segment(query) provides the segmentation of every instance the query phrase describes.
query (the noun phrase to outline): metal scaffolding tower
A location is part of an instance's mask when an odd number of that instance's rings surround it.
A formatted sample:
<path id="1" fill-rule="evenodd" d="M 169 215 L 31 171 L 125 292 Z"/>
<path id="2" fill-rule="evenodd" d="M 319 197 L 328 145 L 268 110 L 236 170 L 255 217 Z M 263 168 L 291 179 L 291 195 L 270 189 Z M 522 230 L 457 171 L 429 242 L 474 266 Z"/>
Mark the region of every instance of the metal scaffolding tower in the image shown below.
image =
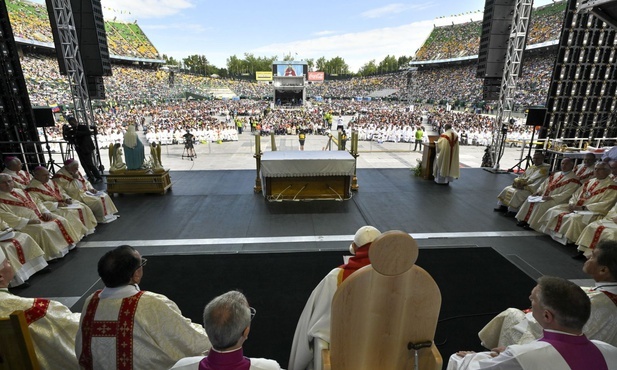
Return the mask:
<path id="1" fill-rule="evenodd" d="M 521 71 L 521 63 L 528 33 L 528 28 L 533 5 L 533 0 L 517 0 L 513 16 L 513 21 L 508 43 L 508 48 L 504 70 L 501 85 L 496 118 L 492 130 L 493 133 L 491 151 L 492 161 L 494 165 L 493 169 L 499 170 L 499 161 L 502 157 L 514 102 L 514 93 L 519 75 Z"/>
<path id="2" fill-rule="evenodd" d="M 89 97 L 86 77 L 83 66 L 80 52 L 75 24 L 73 17 L 70 0 L 46 0 L 48 7 L 52 7 L 54 18 L 49 20 L 54 28 L 54 22 L 58 31 L 62 52 L 63 60 L 58 63 L 64 63 L 69 81 L 74 107 L 74 111 L 75 117 L 80 124 L 85 124 L 89 127 L 95 126 L 95 122 Z"/>
<path id="3" fill-rule="evenodd" d="M 407 79 L 406 86 L 406 96 L 408 104 L 415 105 L 415 101 L 417 97 L 418 91 L 417 80 L 416 82 L 418 67 L 409 67 L 406 71 L 405 75 Z"/>

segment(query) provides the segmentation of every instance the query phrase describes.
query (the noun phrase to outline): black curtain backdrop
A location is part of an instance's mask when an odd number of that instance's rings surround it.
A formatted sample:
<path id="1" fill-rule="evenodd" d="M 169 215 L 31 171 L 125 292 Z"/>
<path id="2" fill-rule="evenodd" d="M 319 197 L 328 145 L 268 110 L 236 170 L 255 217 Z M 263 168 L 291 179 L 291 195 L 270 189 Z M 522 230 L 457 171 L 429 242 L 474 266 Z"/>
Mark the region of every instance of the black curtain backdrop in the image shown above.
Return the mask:
<path id="1" fill-rule="evenodd" d="M 297 320 L 312 290 L 331 269 L 341 264 L 344 252 L 302 252 L 298 253 L 262 253 L 147 256 L 148 261 L 140 288 L 165 295 L 177 303 L 185 316 L 198 323 L 202 323 L 202 310 L 213 297 L 233 289 L 241 290 L 247 297 L 251 306 L 258 311 L 252 323 L 250 338 L 243 347 L 247 357 L 262 357 L 277 360 L 282 367 L 286 367 Z M 529 304 L 528 296 L 536 282 L 491 248 L 460 248 L 421 249 L 417 264 L 429 272 L 440 288 L 442 296 L 442 305 L 435 340 L 444 359 L 444 369 L 450 355 L 458 350 L 482 350 L 477 333 L 494 315 L 508 307 L 528 308 Z"/>

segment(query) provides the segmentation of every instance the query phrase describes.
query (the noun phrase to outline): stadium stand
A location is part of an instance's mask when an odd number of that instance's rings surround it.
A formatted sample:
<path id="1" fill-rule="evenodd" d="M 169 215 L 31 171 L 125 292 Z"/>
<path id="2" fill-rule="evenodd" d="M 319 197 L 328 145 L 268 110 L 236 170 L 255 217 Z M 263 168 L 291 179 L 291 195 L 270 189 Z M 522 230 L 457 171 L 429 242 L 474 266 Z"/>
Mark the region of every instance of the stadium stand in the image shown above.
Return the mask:
<path id="1" fill-rule="evenodd" d="M 7 0 L 6 3 L 14 35 L 24 39 L 53 44 L 53 38 L 49 22 L 47 10 L 45 6 L 27 1 L 13 0 Z M 153 60 L 160 60 L 159 54 L 157 50 L 137 24 L 105 21 L 105 26 L 107 34 L 109 50 L 111 55 L 146 59 Z"/>

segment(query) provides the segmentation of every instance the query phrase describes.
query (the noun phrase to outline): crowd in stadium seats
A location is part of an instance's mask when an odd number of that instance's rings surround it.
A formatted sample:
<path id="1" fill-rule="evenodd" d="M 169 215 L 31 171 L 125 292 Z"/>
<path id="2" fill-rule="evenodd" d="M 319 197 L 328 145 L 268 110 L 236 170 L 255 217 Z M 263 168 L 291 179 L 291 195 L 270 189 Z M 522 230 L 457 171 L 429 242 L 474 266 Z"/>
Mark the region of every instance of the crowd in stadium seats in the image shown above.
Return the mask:
<path id="1" fill-rule="evenodd" d="M 6 2 L 14 35 L 21 38 L 33 40 L 41 42 L 53 42 L 52 34 L 50 29 L 46 7 L 37 5 L 30 3 L 10 0 Z"/>
<path id="2" fill-rule="evenodd" d="M 480 44 L 482 21 L 472 21 L 464 23 L 435 27 L 425 42 L 416 53 L 416 60 L 438 60 L 455 58 L 478 55 Z M 537 8 L 534 10 L 530 21 L 527 45 L 531 45 L 544 42 L 558 39 L 560 32 L 565 9 L 565 1 Z"/>
<path id="3" fill-rule="evenodd" d="M 566 5 L 566 1 L 563 1 L 534 9 L 530 22 L 529 35 L 528 33 L 527 45 L 531 45 L 544 42 L 558 39 L 560 34 L 561 28 L 563 21 Z"/>
<path id="4" fill-rule="evenodd" d="M 105 26 L 108 39 L 108 45 L 113 54 L 125 56 L 138 57 L 150 59 L 158 58 L 157 57 L 158 52 L 150 42 L 139 26 L 134 24 L 106 21 Z"/>
<path id="5" fill-rule="evenodd" d="M 5 3 L 9 12 L 10 20 L 14 35 L 26 39 L 49 43 L 53 43 L 53 39 L 46 7 L 43 5 L 16 0 L 10 0 Z M 110 54 L 130 57 L 150 59 L 159 59 L 158 52 L 146 36 L 138 25 L 134 24 L 106 21 L 105 26 Z"/>
<path id="6" fill-rule="evenodd" d="M 421 60 L 435 60 L 455 58 L 474 55 L 478 54 L 479 45 L 481 30 L 481 21 L 462 23 L 445 26 L 435 27 L 425 42 L 416 53 L 416 59 Z"/>

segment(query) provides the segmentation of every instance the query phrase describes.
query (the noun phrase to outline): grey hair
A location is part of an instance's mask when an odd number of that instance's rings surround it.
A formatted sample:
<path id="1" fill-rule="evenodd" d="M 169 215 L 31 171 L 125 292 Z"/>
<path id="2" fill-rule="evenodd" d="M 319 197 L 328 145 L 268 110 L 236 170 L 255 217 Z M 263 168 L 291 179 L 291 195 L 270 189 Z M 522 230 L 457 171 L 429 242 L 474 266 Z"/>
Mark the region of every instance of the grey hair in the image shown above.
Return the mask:
<path id="1" fill-rule="evenodd" d="M 250 315 L 250 311 L 246 297 L 240 291 L 230 291 L 215 298 L 206 305 L 203 315 L 204 325 L 207 334 L 214 349 L 223 350 L 231 347 L 235 345 L 241 337 L 244 331 L 250 324 L 251 319 Z"/>

